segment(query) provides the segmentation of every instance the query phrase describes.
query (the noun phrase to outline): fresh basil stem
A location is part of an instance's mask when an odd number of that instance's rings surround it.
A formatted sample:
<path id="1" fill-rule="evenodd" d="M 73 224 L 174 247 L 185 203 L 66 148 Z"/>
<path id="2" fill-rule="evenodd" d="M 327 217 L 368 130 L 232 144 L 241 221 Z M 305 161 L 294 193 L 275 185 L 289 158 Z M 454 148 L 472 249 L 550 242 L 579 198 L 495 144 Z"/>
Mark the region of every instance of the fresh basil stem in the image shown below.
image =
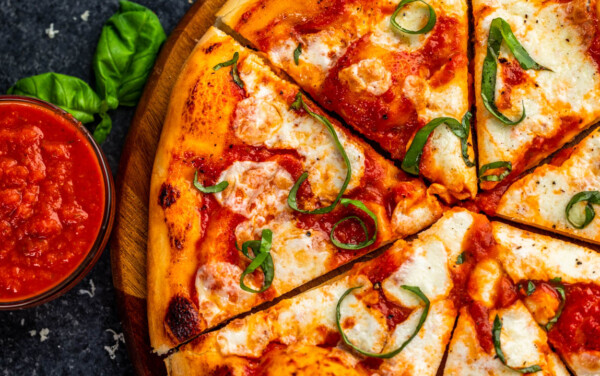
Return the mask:
<path id="1" fill-rule="evenodd" d="M 302 47 L 300 43 L 299 43 L 297 47 L 294 51 L 293 55 L 295 64 L 298 65 L 299 65 L 299 58 L 302 52 Z"/>
<path id="2" fill-rule="evenodd" d="M 351 249 L 353 250 L 365 248 L 375 243 L 377 235 L 378 227 L 377 218 L 375 214 L 370 210 L 366 206 L 363 202 L 346 198 L 342 198 L 340 202 L 346 208 L 349 204 L 351 204 L 369 215 L 374 222 L 375 230 L 371 238 L 369 237 L 369 233 L 365 224 L 361 218 L 357 216 L 349 216 L 342 219 L 334 224 L 331 230 L 330 237 L 332 243 L 337 247 L 343 249 Z M 355 244 L 341 242 L 336 239 L 334 234 L 337 227 L 343 222 L 348 220 L 357 220 L 364 232 L 365 236 L 365 241 Z"/>
<path id="3" fill-rule="evenodd" d="M 213 70 L 216 71 L 224 67 L 232 66 L 231 73 L 231 75 L 233 80 L 239 87 L 243 89 L 244 87 L 244 82 L 240 79 L 237 65 L 239 57 L 239 53 L 235 52 L 232 59 L 218 64 L 213 67 Z"/>
<path id="4" fill-rule="evenodd" d="M 556 313 L 546 324 L 544 327 L 545 330 L 548 331 L 553 327 L 560 317 L 564 308 L 566 301 L 566 296 L 565 289 L 560 277 L 550 280 L 550 282 L 559 295 L 561 301 Z"/>
<path id="5" fill-rule="evenodd" d="M 534 61 L 518 41 L 513 33 L 509 24 L 503 18 L 495 18 L 491 23 L 488 36 L 487 54 L 483 62 L 482 70 L 481 89 L 481 96 L 485 107 L 490 113 L 504 124 L 509 125 L 514 125 L 518 124 L 525 119 L 526 115 L 525 108 L 523 103 L 521 117 L 515 120 L 511 120 L 501 113 L 497 108 L 495 104 L 495 95 L 497 68 L 497 61 L 502 41 L 504 41 L 511 52 L 523 69 L 527 70 L 531 69 L 538 70 L 549 70 Z"/>
<path id="6" fill-rule="evenodd" d="M 441 117 L 432 120 L 419 130 L 416 134 L 402 162 L 401 167 L 405 172 L 415 175 L 419 175 L 419 163 L 426 143 L 430 135 L 436 128 L 442 124 L 446 124 L 452 132 L 460 139 L 462 155 L 464 161 L 467 167 L 471 167 L 475 164 L 469 160 L 468 149 L 468 138 L 470 130 L 470 123 L 471 113 L 467 112 L 463 117 L 461 122 L 453 118 L 447 117 Z"/>
<path id="7" fill-rule="evenodd" d="M 402 0 L 398 5 L 394 12 L 391 16 L 390 21 L 392 28 L 400 32 L 408 34 L 424 34 L 432 30 L 436 23 L 437 19 L 435 11 L 431 5 L 426 2 L 422 0 Z M 421 29 L 417 30 L 409 30 L 404 28 L 397 23 L 396 18 L 401 9 L 407 5 L 416 1 L 420 2 L 428 7 L 428 20 L 426 24 Z"/>
<path id="8" fill-rule="evenodd" d="M 460 265 L 464 263 L 465 259 L 465 252 L 461 252 L 463 253 L 459 254 L 457 258 L 455 263 L 458 265 Z"/>
<path id="9" fill-rule="evenodd" d="M 128 1 L 122 0 L 118 11 L 107 21 L 102 30 L 93 61 L 93 69 L 95 74 L 97 91 L 102 98 L 106 100 L 109 108 L 114 110 L 118 105 L 135 106 L 141 95 L 146 81 L 151 71 L 160 48 L 166 39 L 166 35 L 156 14 L 144 6 Z"/>
<path id="10" fill-rule="evenodd" d="M 595 211 L 592 205 L 595 204 L 597 205 L 600 204 L 600 191 L 583 191 L 585 192 L 580 192 L 573 196 L 567 205 L 565 211 L 567 219 L 570 224 L 577 229 L 582 229 L 586 227 L 595 217 Z M 571 218 L 571 213 L 573 206 L 580 202 L 586 202 L 585 209 L 584 208 L 585 218 L 583 222 L 577 222 Z"/>
<path id="11" fill-rule="evenodd" d="M 274 278 L 274 266 L 272 257 L 270 251 L 272 244 L 272 231 L 268 229 L 263 229 L 261 235 L 261 240 L 250 240 L 243 243 L 242 248 L 238 250 L 244 254 L 248 258 L 252 261 L 247 267 L 241 275 L 240 280 L 240 287 L 245 291 L 252 293 L 261 293 L 267 290 L 271 285 Z M 264 276 L 263 287 L 259 290 L 255 290 L 249 287 L 245 284 L 244 280 L 247 275 L 252 273 L 260 267 Z M 249 249 L 252 249 L 253 255 L 249 254 Z"/>
<path id="12" fill-rule="evenodd" d="M 360 354 L 370 357 L 388 359 L 393 357 L 398 354 L 414 339 L 421 329 L 425 322 L 430 309 L 430 301 L 417 286 L 412 286 L 402 285 L 401 287 L 405 290 L 409 291 L 416 295 L 425 305 L 422 312 L 416 328 L 409 338 L 401 344 L 401 346 L 391 352 L 385 353 L 373 353 L 362 350 L 352 343 L 342 329 L 341 320 L 341 305 L 344 299 L 353 291 L 362 287 L 362 285 L 346 290 L 338 302 L 336 308 L 336 324 L 341 336 L 345 343 Z"/>
<path id="13" fill-rule="evenodd" d="M 498 358 L 506 367 L 512 370 L 522 374 L 533 373 L 538 372 L 542 370 L 540 366 L 536 365 L 520 368 L 513 367 L 508 365 L 504 354 L 501 348 L 501 336 L 502 322 L 497 314 L 494 320 L 492 332 L 492 336 L 495 350 Z"/>
<path id="14" fill-rule="evenodd" d="M 287 201 L 289 207 L 296 211 L 306 214 L 323 214 L 331 212 L 336 207 L 347 187 L 351 179 L 351 174 L 352 174 L 350 161 L 341 143 L 333 126 L 326 117 L 320 115 L 310 110 L 310 109 L 303 100 L 301 92 L 296 95 L 296 100 L 292 103 L 291 108 L 295 110 L 302 108 L 315 119 L 322 123 L 327 129 L 331 135 L 335 145 L 344 160 L 347 170 L 346 177 L 338 194 L 331 205 L 313 210 L 303 210 L 298 207 L 297 198 L 297 193 L 301 185 L 308 177 L 308 173 L 304 172 L 296 182 L 290 191 Z"/>
<path id="15" fill-rule="evenodd" d="M 512 170 L 512 163 L 508 161 L 495 161 L 497 162 L 492 162 L 481 167 L 479 171 L 479 181 L 490 181 L 497 182 L 502 180 L 509 175 Z M 492 169 L 497 169 L 500 168 L 506 168 L 503 172 L 497 175 L 493 174 L 484 175 L 485 172 Z"/>
<path id="16" fill-rule="evenodd" d="M 196 188 L 203 193 L 207 194 L 212 193 L 217 193 L 222 191 L 226 189 L 227 188 L 229 183 L 227 181 L 223 181 L 217 184 L 212 186 L 204 187 L 198 180 L 198 173 L 196 170 L 193 183 L 195 187 Z"/>

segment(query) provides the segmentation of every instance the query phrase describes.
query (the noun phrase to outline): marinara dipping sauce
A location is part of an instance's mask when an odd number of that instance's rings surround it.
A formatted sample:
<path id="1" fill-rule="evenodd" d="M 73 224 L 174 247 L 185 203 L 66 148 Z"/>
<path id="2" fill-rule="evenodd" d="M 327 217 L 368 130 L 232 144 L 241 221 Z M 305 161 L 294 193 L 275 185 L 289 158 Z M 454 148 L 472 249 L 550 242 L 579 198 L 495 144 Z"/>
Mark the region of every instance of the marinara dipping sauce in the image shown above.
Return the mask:
<path id="1" fill-rule="evenodd" d="M 50 300 L 62 294 L 83 278 L 100 256 L 108 238 L 114 212 L 112 179 L 101 151 L 85 128 L 71 116 L 57 107 L 35 99 L 10 96 L 0 96 L 0 309 L 27 307 Z"/>

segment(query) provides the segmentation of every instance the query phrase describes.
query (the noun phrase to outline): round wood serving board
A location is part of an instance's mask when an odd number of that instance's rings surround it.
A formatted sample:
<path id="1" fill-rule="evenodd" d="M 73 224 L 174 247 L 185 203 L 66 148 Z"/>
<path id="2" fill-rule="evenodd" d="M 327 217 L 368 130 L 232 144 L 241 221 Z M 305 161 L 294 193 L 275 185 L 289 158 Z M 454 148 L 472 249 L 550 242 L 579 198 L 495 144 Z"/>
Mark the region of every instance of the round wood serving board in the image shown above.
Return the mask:
<path id="1" fill-rule="evenodd" d="M 184 63 L 197 42 L 210 26 L 214 24 L 216 11 L 223 5 L 226 0 L 197 0 L 174 30 L 163 47 L 139 103 L 129 131 L 122 155 L 117 180 L 117 210 L 111 244 L 111 261 L 114 284 L 124 333 L 129 354 L 138 375 L 165 375 L 166 371 L 163 361 L 151 352 L 149 341 L 146 302 L 146 260 L 149 192 L 151 175 L 155 154 L 168 104 L 171 90 Z"/>

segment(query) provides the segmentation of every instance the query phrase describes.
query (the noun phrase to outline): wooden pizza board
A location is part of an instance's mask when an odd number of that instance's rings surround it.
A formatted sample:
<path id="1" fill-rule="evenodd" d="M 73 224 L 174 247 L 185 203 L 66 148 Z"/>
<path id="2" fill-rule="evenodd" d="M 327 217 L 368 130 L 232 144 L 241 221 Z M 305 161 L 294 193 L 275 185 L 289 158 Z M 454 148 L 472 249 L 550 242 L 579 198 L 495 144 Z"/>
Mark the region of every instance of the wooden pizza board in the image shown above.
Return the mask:
<path id="1" fill-rule="evenodd" d="M 111 242 L 111 261 L 113 278 L 122 325 L 130 358 L 138 375 L 166 375 L 166 370 L 163 361 L 151 352 L 149 341 L 146 302 L 146 256 L 150 181 L 154 158 L 167 108 L 171 90 L 184 63 L 197 42 L 209 27 L 214 24 L 216 11 L 223 5 L 226 0 L 198 0 L 189 10 L 174 30 L 163 47 L 139 103 L 126 140 L 120 163 L 117 179 L 117 208 L 114 230 Z"/>

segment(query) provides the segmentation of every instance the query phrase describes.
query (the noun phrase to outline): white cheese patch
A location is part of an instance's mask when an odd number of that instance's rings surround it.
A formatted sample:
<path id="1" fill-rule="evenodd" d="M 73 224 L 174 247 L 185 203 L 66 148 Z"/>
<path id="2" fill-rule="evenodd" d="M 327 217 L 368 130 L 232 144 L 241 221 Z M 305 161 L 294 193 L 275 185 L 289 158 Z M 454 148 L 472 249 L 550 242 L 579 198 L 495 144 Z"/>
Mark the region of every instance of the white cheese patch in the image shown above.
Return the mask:
<path id="1" fill-rule="evenodd" d="M 287 209 L 287 197 L 293 184 L 292 176 L 276 162 L 268 162 L 236 161 L 228 168 L 222 172 L 218 182 L 225 181 L 229 183 L 228 187 L 224 190 L 213 195 L 219 203 L 234 212 L 252 219 L 256 226 L 264 225 L 267 217 L 275 215 Z"/>
<path id="2" fill-rule="evenodd" d="M 275 76 L 262 65 L 255 61 L 252 57 L 248 57 L 240 68 L 240 76 L 246 85 L 246 89 L 250 97 L 239 103 L 237 111 L 241 111 L 239 118 L 249 114 L 255 114 L 255 117 L 245 121 L 243 126 L 234 124 L 234 129 L 237 137 L 250 144 L 263 144 L 269 148 L 276 149 L 296 149 L 304 159 L 304 167 L 309 173 L 309 180 L 313 193 L 323 201 L 333 201 L 343 184 L 347 171 L 343 157 L 337 149 L 332 136 L 324 125 L 307 114 L 300 115 L 295 111 L 290 109 L 288 104 L 278 95 L 276 89 L 263 83 L 262 77 L 268 74 L 270 82 L 281 80 Z M 358 186 L 364 171 L 365 156 L 362 146 L 346 137 L 344 133 L 338 130 L 337 135 L 347 154 L 352 168 L 352 175 L 348 191 Z M 269 122 L 268 127 L 264 122 Z"/>
<path id="3" fill-rule="evenodd" d="M 327 71 L 332 67 L 334 63 L 345 51 L 343 47 L 344 44 L 339 42 L 341 35 L 333 30 L 324 30 L 315 34 L 311 34 L 306 37 L 306 47 L 300 57 L 300 61 L 311 64 L 323 71 Z"/>
<path id="4" fill-rule="evenodd" d="M 502 276 L 502 271 L 501 267 L 497 261 L 493 259 L 488 259 L 481 262 L 477 263 L 472 272 L 469 283 L 469 291 L 472 298 L 490 308 L 495 306 L 499 284 Z"/>
<path id="5" fill-rule="evenodd" d="M 505 270 L 509 274 L 513 281 L 526 280 L 548 280 L 559 277 L 566 283 L 597 283 L 600 275 L 600 255 L 593 250 L 560 240 L 532 233 L 500 223 L 494 222 L 493 227 L 494 237 L 500 246 L 499 258 Z"/>
<path id="6" fill-rule="evenodd" d="M 411 252 L 411 256 L 389 277 L 383 281 L 382 286 L 387 297 L 398 302 L 403 306 L 408 307 L 418 307 L 423 304 L 420 299 L 411 292 L 401 288 L 402 285 L 415 286 L 419 287 L 429 300 L 434 301 L 442 298 L 448 295 L 452 287 L 452 284 L 448 267 L 446 250 L 442 242 L 433 237 L 424 242 L 417 240 L 413 241 L 411 245 L 414 251 Z"/>
<path id="7" fill-rule="evenodd" d="M 343 300 L 340 311 L 342 316 L 341 326 L 351 342 L 362 350 L 376 353 L 382 351 L 387 341 L 388 331 L 386 320 L 382 313 L 378 310 L 367 308 L 365 302 L 358 300 L 352 293 Z"/>
<path id="8" fill-rule="evenodd" d="M 474 214 L 468 210 L 456 208 L 444 213 L 444 217 L 433 225 L 431 228 L 423 232 L 423 236 L 433 236 L 443 243 L 447 252 L 447 259 L 450 264 L 454 265 L 457 258 L 463 251 L 463 243 L 465 235 L 474 222 Z"/>
<path id="9" fill-rule="evenodd" d="M 595 131 L 579 143 L 571 156 L 561 166 L 545 165 L 539 167 L 531 174 L 525 176 L 509 188 L 500 201 L 497 212 L 502 215 L 526 222 L 534 221 L 535 225 L 555 230 L 568 232 L 596 241 L 600 240 L 600 219 L 596 218 L 587 226 L 583 229 L 575 229 L 567 220 L 565 211 L 568 203 L 575 194 L 584 191 L 600 190 L 600 138 L 600 131 Z M 572 212 L 572 218 L 578 220 L 577 213 L 584 214 L 583 208 L 575 206 Z"/>
<path id="10" fill-rule="evenodd" d="M 345 83 L 352 91 L 359 92 L 365 91 L 378 97 L 388 91 L 392 83 L 391 78 L 391 74 L 385 67 L 381 60 L 376 58 L 370 58 L 362 60 L 343 69 L 339 73 L 339 77 L 340 81 Z"/>
<path id="11" fill-rule="evenodd" d="M 505 355 L 508 364 L 513 367 L 525 367 L 545 363 L 544 357 L 539 348 L 539 343 L 546 343 L 546 338 L 541 329 L 533 319 L 531 315 L 523 305 L 519 301 L 506 309 L 500 310 L 499 315 L 502 321 L 501 340 L 502 349 Z"/>

